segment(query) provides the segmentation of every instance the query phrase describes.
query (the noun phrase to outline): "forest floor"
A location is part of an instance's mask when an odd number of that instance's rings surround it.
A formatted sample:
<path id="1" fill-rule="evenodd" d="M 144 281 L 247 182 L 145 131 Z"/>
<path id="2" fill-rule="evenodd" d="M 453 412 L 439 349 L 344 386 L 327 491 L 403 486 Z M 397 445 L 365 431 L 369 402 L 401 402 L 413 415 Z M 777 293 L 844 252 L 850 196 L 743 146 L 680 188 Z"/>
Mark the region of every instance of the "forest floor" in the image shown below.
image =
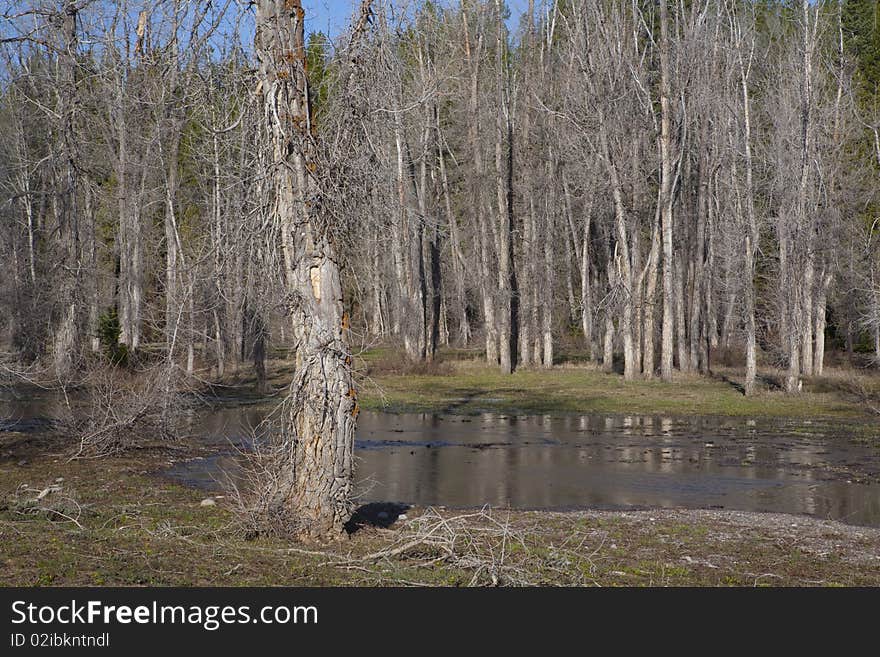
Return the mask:
<path id="1" fill-rule="evenodd" d="M 173 451 L 157 446 L 136 453 L 99 459 L 67 460 L 70 451 L 60 438 L 15 441 L 15 433 L 0 434 L 0 533 L 0 585 L 453 585 L 632 585 L 745 586 L 765 585 L 880 586 L 880 529 L 851 526 L 806 517 L 742 512 L 685 510 L 546 512 L 536 511 L 419 509 L 375 504 L 364 507 L 347 536 L 327 545 L 302 545 L 279 538 L 250 538 L 241 529 L 233 500 L 182 487 L 154 474 L 172 459 L 199 453 L 199 445 L 180 445 Z"/>

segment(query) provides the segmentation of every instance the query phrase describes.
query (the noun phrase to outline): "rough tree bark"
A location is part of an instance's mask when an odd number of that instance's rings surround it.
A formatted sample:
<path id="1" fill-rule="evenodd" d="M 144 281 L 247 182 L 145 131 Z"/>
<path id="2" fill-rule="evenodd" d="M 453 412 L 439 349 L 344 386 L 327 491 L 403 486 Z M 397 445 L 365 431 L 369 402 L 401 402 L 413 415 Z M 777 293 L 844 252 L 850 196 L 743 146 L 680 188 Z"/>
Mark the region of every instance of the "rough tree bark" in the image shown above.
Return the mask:
<path id="1" fill-rule="evenodd" d="M 287 273 L 287 284 L 296 350 L 296 368 L 286 401 L 287 468 L 272 501 L 278 510 L 289 513 L 296 532 L 320 537 L 339 533 L 350 516 L 353 463 L 353 438 L 358 408 L 350 367 L 351 359 L 345 339 L 346 315 L 344 311 L 339 264 L 317 182 L 322 175 L 310 105 L 304 36 L 304 12 L 300 0 L 262 0 L 257 3 L 255 41 L 264 109 L 273 152 L 274 213 L 283 228 L 282 243 Z M 357 29 L 365 29 L 369 3 L 365 2 Z"/>

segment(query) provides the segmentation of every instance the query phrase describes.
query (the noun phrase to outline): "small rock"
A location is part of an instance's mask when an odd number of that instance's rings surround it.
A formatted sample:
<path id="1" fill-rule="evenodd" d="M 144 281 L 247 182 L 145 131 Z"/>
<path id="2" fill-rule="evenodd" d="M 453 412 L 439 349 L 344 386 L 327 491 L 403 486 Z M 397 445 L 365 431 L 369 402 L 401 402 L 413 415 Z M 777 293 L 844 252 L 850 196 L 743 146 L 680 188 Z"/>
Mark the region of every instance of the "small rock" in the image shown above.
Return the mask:
<path id="1" fill-rule="evenodd" d="M 26 466 L 28 463 L 27 459 L 23 459 L 19 461 L 18 461 L 17 465 L 20 466 Z"/>
<path id="2" fill-rule="evenodd" d="M 407 515 L 405 514 L 401 514 L 398 516 L 398 520 L 405 520 L 407 519 Z"/>
<path id="3" fill-rule="evenodd" d="M 63 477 L 59 477 L 57 478 L 56 478 L 54 483 L 62 483 L 64 482 L 64 478 Z"/>
<path id="4" fill-rule="evenodd" d="M 201 501 L 200 504 L 201 507 L 207 507 L 216 505 L 216 501 L 214 499 L 210 498 L 206 498 Z"/>
<path id="5" fill-rule="evenodd" d="M 389 518 L 389 514 L 385 511 L 381 511 L 377 513 L 377 518 L 381 520 L 385 520 Z"/>

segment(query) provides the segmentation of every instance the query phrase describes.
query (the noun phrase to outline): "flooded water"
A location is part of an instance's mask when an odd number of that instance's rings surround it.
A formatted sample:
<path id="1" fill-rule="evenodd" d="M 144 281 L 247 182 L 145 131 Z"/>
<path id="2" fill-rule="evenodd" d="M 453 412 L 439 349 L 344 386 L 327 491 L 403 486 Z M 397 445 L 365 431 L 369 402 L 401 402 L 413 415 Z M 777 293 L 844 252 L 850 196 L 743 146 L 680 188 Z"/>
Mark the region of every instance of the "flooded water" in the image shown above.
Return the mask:
<path id="1" fill-rule="evenodd" d="M 783 420 L 704 417 L 620 416 L 609 415 L 555 416 L 393 414 L 361 412 L 356 436 L 357 490 L 361 502 L 380 501 L 455 507 L 491 506 L 530 509 L 622 509 L 660 507 L 713 508 L 805 514 L 854 524 L 880 526 L 880 425 L 861 422 Z M 248 446 L 254 428 L 268 415 L 268 406 L 234 406 L 191 413 L 185 429 L 217 448 L 217 456 L 178 462 L 162 474 L 189 485 L 216 490 L 241 467 L 234 446 Z M 0 431 L 38 431 L 46 428 L 45 408 L 18 402 L 0 404 Z"/>
<path id="2" fill-rule="evenodd" d="M 466 507 L 488 504 L 496 507 L 561 509 L 596 508 L 616 509 L 662 507 L 714 508 L 806 514 L 855 524 L 880 526 L 880 428 L 862 423 L 687 417 L 585 415 L 560 417 L 547 416 L 392 414 L 361 412 L 356 441 L 358 491 L 361 500 Z M 225 409 L 194 423 L 207 441 L 243 441 L 266 411 L 253 408 Z M 177 463 L 166 476 L 207 489 L 216 489 L 225 472 L 234 477 L 238 465 L 234 454 Z"/>

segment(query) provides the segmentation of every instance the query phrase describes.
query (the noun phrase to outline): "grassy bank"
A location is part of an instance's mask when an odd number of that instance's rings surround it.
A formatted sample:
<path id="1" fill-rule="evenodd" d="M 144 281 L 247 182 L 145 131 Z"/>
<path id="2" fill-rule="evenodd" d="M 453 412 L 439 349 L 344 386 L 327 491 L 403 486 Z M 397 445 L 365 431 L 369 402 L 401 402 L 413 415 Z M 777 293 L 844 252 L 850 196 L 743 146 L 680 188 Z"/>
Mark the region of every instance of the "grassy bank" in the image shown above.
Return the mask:
<path id="1" fill-rule="evenodd" d="M 538 414 L 597 413 L 809 418 L 814 417 L 860 419 L 877 418 L 880 411 L 880 376 L 871 370 L 831 367 L 823 377 L 804 377 L 802 393 L 789 395 L 782 390 L 782 372 L 766 369 L 759 372 L 755 395 L 747 397 L 742 394 L 742 372 L 739 368 L 716 367 L 710 375 L 677 373 L 672 384 L 657 379 L 626 381 L 620 373 L 604 373 L 596 365 L 564 363 L 551 369 L 527 368 L 505 375 L 472 356 L 451 350 L 442 352 L 439 362 L 428 365 L 408 365 L 403 355 L 388 347 L 365 351 L 354 360 L 360 407 L 372 410 L 400 413 L 404 412 Z M 254 382 L 250 371 L 245 370 L 223 379 L 215 390 L 219 395 L 248 396 Z M 289 361 L 278 359 L 269 362 L 270 384 L 279 392 L 289 384 L 293 372 Z"/>
<path id="2" fill-rule="evenodd" d="M 636 380 L 628 382 L 618 373 L 607 373 L 586 365 L 565 365 L 551 369 L 524 369 L 507 376 L 475 360 L 446 360 L 427 373 L 389 364 L 390 356 L 382 352 L 366 353 L 360 368 L 360 399 L 363 407 L 394 412 L 512 413 L 613 413 L 790 417 L 864 417 L 874 413 L 865 401 L 880 390 L 878 379 L 845 370 L 832 370 L 824 377 L 805 380 L 804 392 L 787 396 L 779 387 L 778 373 L 765 372 L 760 379 L 757 394 L 746 398 L 741 391 L 741 373 L 731 369 L 718 369 L 710 376 L 678 374 L 674 382 Z"/>
<path id="3" fill-rule="evenodd" d="M 880 585 L 880 531 L 799 517 L 716 511 L 669 511 L 549 513 L 495 510 L 469 511 L 407 509 L 405 518 L 394 508 L 386 520 L 374 508 L 362 517 L 359 530 L 338 542 L 322 546 L 294 545 L 282 539 L 264 538 L 249 540 L 238 530 L 232 502 L 228 497 L 212 498 L 214 504 L 202 506 L 206 494 L 159 479 L 153 472 L 174 458 L 197 453 L 147 450 L 134 456 L 68 462 L 63 456 L 41 456 L 41 445 L 20 443 L 16 448 L 0 445 L 0 585 L 386 585 L 391 584 L 480 585 L 502 584 L 599 585 Z"/>

